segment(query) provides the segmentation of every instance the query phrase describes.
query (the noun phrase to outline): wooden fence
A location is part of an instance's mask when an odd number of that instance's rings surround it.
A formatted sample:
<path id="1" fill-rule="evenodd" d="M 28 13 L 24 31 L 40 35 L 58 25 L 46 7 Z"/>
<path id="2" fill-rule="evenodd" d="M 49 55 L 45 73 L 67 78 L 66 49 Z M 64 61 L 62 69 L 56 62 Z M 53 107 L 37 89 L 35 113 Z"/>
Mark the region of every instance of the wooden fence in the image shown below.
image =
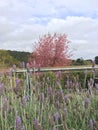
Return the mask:
<path id="1" fill-rule="evenodd" d="M 30 68 L 26 69 L 27 68 L 13 70 L 13 72 L 18 73 L 31 72 L 40 72 L 38 71 L 42 72 L 55 71 L 53 72 L 60 71 L 64 72 L 67 73 L 65 72 L 76 71 L 86 71 L 84 70 L 89 71 L 93 71 L 91 70 L 95 71 L 96 70 L 97 71 L 98 70 L 98 66 L 94 66 L 96 67 L 76 67 L 62 68 L 32 68 L 28 69 Z"/>
<path id="2" fill-rule="evenodd" d="M 62 68 L 29 68 L 25 69 L 27 68 L 22 69 L 18 69 L 14 70 L 13 71 L 14 74 L 19 73 L 25 73 L 26 77 L 26 92 L 29 100 L 31 94 L 30 91 L 30 74 L 29 76 L 30 72 L 34 73 L 39 72 L 49 72 L 50 71 L 55 72 L 60 71 L 64 73 L 77 72 L 83 71 L 84 73 L 84 71 L 89 72 L 87 71 L 97 72 L 98 70 L 98 66 L 94 66 L 96 67 L 76 67 Z M 86 76 L 85 74 L 84 79 L 84 87 L 86 84 L 87 74 Z M 94 78 L 97 76 L 95 75 L 93 78 Z M 97 81 L 98 83 L 98 79 L 97 77 Z"/>

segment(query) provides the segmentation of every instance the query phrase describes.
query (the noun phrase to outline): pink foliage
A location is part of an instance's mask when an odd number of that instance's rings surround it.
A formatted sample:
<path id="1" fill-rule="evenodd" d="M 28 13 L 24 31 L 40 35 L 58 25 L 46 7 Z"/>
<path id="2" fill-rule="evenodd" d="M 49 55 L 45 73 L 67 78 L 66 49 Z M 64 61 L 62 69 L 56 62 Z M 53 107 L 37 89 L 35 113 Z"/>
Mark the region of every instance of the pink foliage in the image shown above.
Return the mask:
<path id="1" fill-rule="evenodd" d="M 39 39 L 38 43 L 36 43 L 36 45 L 34 49 L 35 49 L 31 56 L 32 62 L 36 61 L 35 62 L 38 67 L 39 63 L 41 67 L 49 67 L 64 66 L 69 65 L 70 61 L 70 59 L 69 59 L 71 55 L 70 55 L 68 51 L 69 51 L 68 44 L 71 43 L 67 40 L 67 36 L 65 34 L 61 35 L 62 34 L 57 34 L 55 33 L 54 35 L 48 34 L 49 35 L 44 35 L 43 37 Z"/>

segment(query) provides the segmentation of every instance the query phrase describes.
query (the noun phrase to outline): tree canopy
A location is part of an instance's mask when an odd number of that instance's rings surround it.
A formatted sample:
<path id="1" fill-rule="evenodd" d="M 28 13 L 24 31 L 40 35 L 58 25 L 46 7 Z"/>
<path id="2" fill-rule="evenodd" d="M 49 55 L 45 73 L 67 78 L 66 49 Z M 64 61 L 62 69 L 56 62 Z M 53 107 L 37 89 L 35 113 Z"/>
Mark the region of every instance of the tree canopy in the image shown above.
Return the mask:
<path id="1" fill-rule="evenodd" d="M 95 59 L 95 63 L 98 64 L 98 56 L 96 56 Z"/>
<path id="2" fill-rule="evenodd" d="M 70 56 L 72 55 L 70 55 L 68 46 L 70 42 L 69 41 L 67 38 L 67 35 L 63 34 L 59 34 L 55 33 L 53 35 L 49 34 L 45 35 L 41 38 L 40 37 L 37 43 L 36 41 L 36 46 L 34 47 L 34 51 L 31 55 L 30 61 L 33 62 L 35 62 L 36 65 L 40 65 L 42 67 L 49 67 L 60 66 L 64 66 L 69 65 L 70 61 Z"/>

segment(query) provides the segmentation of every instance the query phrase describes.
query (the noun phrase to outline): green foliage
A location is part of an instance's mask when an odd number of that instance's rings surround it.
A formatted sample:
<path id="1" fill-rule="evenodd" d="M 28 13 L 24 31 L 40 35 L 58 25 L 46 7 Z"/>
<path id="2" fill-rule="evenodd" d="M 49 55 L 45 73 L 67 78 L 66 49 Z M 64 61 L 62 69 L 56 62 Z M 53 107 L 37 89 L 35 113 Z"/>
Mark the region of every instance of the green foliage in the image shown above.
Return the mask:
<path id="1" fill-rule="evenodd" d="M 52 72 L 46 72 L 42 74 L 40 78 L 41 81 L 49 81 L 47 82 L 53 83 L 56 79 L 55 74 Z"/>
<path id="2" fill-rule="evenodd" d="M 92 64 L 92 60 L 88 59 L 89 60 L 84 60 L 83 58 L 79 58 L 75 60 L 72 60 L 71 65 L 75 65 L 79 66 L 84 65 L 91 65 Z"/>
<path id="3" fill-rule="evenodd" d="M 0 67 L 9 67 L 7 66 L 12 65 L 13 57 L 9 55 L 8 55 L 7 51 L 3 50 L 1 50 L 0 53 Z"/>
<path id="4" fill-rule="evenodd" d="M 95 63 L 98 64 L 98 56 L 96 56 L 95 59 Z"/>
<path id="5" fill-rule="evenodd" d="M 15 59 L 20 62 L 25 61 L 23 62 L 28 62 L 28 57 L 29 59 L 30 53 L 29 52 L 25 52 L 13 51 L 8 50 L 8 54 L 10 55 Z"/>
<path id="6" fill-rule="evenodd" d="M 11 67 L 14 65 L 12 64 L 16 64 L 18 67 L 22 61 L 27 62 L 28 62 L 28 60 L 30 53 L 28 52 L 22 52 L 16 51 L 4 50 L 0 50 L 0 68 L 4 68 Z"/>

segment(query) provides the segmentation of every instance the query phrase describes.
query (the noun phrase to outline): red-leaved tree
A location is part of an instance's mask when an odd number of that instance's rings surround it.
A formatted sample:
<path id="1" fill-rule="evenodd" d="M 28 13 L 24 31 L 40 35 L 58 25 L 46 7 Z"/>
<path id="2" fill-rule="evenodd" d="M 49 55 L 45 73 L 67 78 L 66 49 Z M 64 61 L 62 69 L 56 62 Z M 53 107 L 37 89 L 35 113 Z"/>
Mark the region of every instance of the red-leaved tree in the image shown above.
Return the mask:
<path id="1" fill-rule="evenodd" d="M 70 42 L 69 41 L 67 38 L 68 37 L 64 34 L 60 34 L 54 33 L 53 35 L 49 34 L 45 35 L 41 38 L 39 40 L 35 45 L 36 45 L 34 48 L 34 52 L 32 53 L 30 58 L 30 62 L 36 62 L 34 63 L 38 66 L 39 65 L 42 67 L 48 67 L 65 66 L 70 64 L 70 56 L 72 55 L 70 55 L 68 46 Z"/>

